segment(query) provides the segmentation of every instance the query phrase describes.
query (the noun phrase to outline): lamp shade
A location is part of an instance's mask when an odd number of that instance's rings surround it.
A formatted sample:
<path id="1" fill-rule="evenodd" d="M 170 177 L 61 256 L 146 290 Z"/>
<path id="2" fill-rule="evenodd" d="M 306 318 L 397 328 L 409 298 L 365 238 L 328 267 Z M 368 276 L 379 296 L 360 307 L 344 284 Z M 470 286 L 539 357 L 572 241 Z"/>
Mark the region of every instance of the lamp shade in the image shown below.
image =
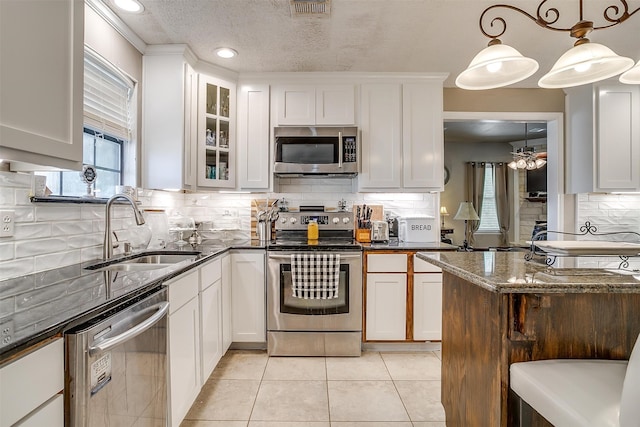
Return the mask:
<path id="1" fill-rule="evenodd" d="M 455 82 L 456 86 L 464 89 L 473 90 L 482 90 L 496 88 L 506 86 L 524 80 L 532 75 L 538 70 L 539 66 L 535 60 L 525 57 L 512 47 L 503 44 L 496 39 L 491 42 L 489 46 L 478 53 L 473 59 L 467 69 L 458 75 Z"/>
<path id="2" fill-rule="evenodd" d="M 448 216 L 449 214 L 447 209 L 446 206 L 441 206 L 440 209 L 440 215 L 443 216 Z"/>
<path id="3" fill-rule="evenodd" d="M 543 88 L 560 88 L 571 87 L 596 82 L 620 74 L 633 66 L 633 59 L 619 56 L 606 46 L 596 43 L 586 42 L 573 47 L 562 55 L 556 62 L 550 71 L 539 80 L 538 85 Z"/>
<path id="4" fill-rule="evenodd" d="M 454 220 L 480 220 L 480 219 L 475 210 L 471 202 L 461 202 L 459 206 L 458 210 L 454 217 Z"/>
<path id="5" fill-rule="evenodd" d="M 635 66 L 622 74 L 619 79 L 621 83 L 630 84 L 640 84 L 640 60 Z"/>

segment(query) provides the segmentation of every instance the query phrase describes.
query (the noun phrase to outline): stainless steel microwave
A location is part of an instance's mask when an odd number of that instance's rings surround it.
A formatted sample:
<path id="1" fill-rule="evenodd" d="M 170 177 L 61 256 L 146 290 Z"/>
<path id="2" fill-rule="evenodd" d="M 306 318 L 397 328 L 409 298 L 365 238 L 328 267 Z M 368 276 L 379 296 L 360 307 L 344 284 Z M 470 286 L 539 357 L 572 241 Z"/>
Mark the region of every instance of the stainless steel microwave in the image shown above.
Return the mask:
<path id="1" fill-rule="evenodd" d="M 275 156 L 274 173 L 278 176 L 327 176 L 331 177 L 344 176 L 356 176 L 359 170 L 359 154 L 358 133 L 356 127 L 276 127 L 274 131 L 275 143 Z"/>

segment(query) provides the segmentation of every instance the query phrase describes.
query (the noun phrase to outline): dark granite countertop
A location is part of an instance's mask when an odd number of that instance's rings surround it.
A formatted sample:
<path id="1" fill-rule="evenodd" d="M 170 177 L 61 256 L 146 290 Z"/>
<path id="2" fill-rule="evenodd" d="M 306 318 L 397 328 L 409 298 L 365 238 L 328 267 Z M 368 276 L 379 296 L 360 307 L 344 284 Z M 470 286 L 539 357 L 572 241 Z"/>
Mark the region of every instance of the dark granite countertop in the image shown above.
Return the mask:
<path id="1" fill-rule="evenodd" d="M 459 252 L 417 253 L 418 257 L 439 267 L 443 270 L 488 290 L 501 293 L 640 293 L 640 274 L 617 269 L 552 268 L 534 261 L 525 261 L 523 252 Z"/>
<path id="2" fill-rule="evenodd" d="M 86 267 L 100 261 L 96 260 L 0 281 L 0 324 L 13 330 L 10 342 L 0 345 L 0 365 L 16 354 L 44 340 L 85 322 L 99 313 L 125 303 L 138 296 L 156 290 L 166 281 L 206 262 L 215 256 L 232 249 L 265 249 L 265 244 L 257 241 L 245 240 L 241 241 L 205 241 L 200 245 L 170 246 L 164 251 L 198 251 L 202 253 L 194 260 L 183 261 L 165 268 L 112 273 L 111 283 L 107 285 L 104 271 L 86 269 Z"/>
<path id="3" fill-rule="evenodd" d="M 401 242 L 394 240 L 387 243 L 362 243 L 363 250 L 367 251 L 384 250 L 413 251 L 454 251 L 458 249 L 458 246 L 439 242 Z"/>

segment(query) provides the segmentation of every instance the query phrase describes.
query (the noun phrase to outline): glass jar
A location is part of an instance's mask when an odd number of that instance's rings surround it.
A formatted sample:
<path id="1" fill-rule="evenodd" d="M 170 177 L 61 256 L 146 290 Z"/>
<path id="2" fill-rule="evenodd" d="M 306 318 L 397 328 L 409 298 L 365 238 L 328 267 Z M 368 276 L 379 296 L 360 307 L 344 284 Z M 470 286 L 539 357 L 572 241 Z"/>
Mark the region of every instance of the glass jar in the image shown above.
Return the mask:
<path id="1" fill-rule="evenodd" d="M 308 224 L 307 231 L 307 236 L 308 240 L 318 240 L 319 236 L 319 232 L 317 220 L 310 220 Z"/>

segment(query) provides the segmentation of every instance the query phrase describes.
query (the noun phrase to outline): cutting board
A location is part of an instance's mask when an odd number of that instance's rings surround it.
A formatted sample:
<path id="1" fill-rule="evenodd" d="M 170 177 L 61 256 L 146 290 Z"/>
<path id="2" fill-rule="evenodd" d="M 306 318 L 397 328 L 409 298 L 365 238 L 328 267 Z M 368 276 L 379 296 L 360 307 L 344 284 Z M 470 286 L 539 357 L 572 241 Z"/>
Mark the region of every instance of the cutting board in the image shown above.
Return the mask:
<path id="1" fill-rule="evenodd" d="M 380 221 L 384 220 L 384 210 L 383 205 L 371 205 L 367 204 L 366 207 L 371 208 L 372 212 L 370 220 L 373 221 Z M 357 212 L 359 206 L 361 208 L 365 205 L 359 205 L 353 204 L 353 212 L 354 226 L 357 225 Z"/>

